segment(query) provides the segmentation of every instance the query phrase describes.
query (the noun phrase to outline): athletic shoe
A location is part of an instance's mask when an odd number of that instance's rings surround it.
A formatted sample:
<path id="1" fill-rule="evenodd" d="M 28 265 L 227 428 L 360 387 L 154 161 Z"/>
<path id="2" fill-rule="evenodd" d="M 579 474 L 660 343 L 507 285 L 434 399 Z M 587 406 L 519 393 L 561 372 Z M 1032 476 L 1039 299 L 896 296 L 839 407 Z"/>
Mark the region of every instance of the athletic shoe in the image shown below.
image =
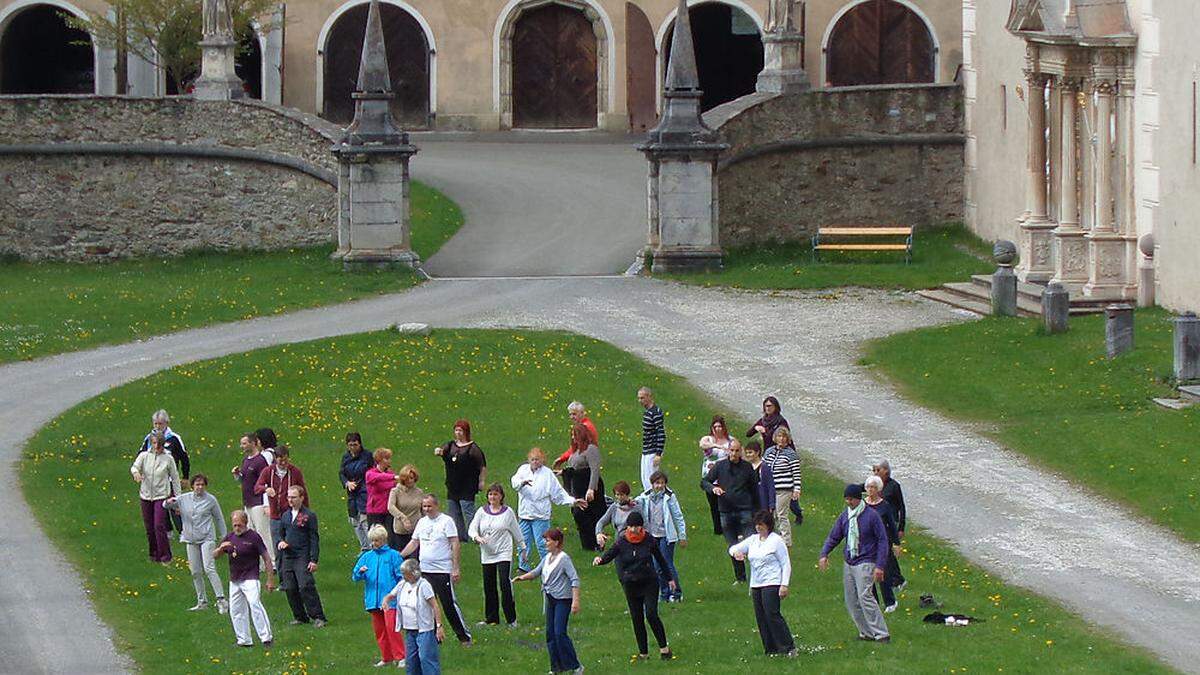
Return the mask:
<path id="1" fill-rule="evenodd" d="M 493 625 L 486 621 L 479 621 L 475 624 L 478 626 L 486 626 Z"/>
<path id="2" fill-rule="evenodd" d="M 672 651 L 668 649 L 668 651 L 664 652 L 660 652 L 660 656 L 661 660 L 668 661 L 674 658 Z"/>
<path id="3" fill-rule="evenodd" d="M 268 640 L 262 643 L 263 648 L 268 649 L 270 649 L 273 645 L 273 640 Z"/>
<path id="4" fill-rule="evenodd" d="M 196 604 L 196 605 L 188 609 L 188 611 L 200 611 L 208 609 L 208 603 L 203 601 Z"/>
<path id="5" fill-rule="evenodd" d="M 235 642 L 236 646 L 244 648 L 248 648 L 253 647 L 253 643 L 244 644 Z"/>
<path id="6" fill-rule="evenodd" d="M 217 607 L 219 614 L 223 615 L 227 614 L 228 610 L 228 601 L 224 598 L 219 598 L 217 601 Z"/>
<path id="7" fill-rule="evenodd" d="M 873 641 L 873 638 L 870 637 L 862 634 L 859 634 L 857 638 L 858 640 L 863 641 Z"/>
<path id="8" fill-rule="evenodd" d="M 289 622 L 289 625 L 295 626 L 310 623 L 307 621 L 303 621 L 296 619 L 294 619 Z"/>
<path id="9" fill-rule="evenodd" d="M 899 593 L 903 592 L 907 585 L 907 580 L 903 580 L 900 584 L 893 587 L 895 592 Z"/>
<path id="10" fill-rule="evenodd" d="M 582 665 L 572 671 L 575 675 L 581 675 L 584 671 L 585 670 L 583 666 Z"/>
<path id="11" fill-rule="evenodd" d="M 399 659 L 396 663 L 397 668 L 401 669 L 405 669 L 406 667 L 406 660 L 404 659 Z"/>
<path id="12" fill-rule="evenodd" d="M 519 625 L 517 621 L 514 621 L 506 625 L 510 629 L 515 629 L 519 628 Z"/>
<path id="13" fill-rule="evenodd" d="M 891 613 L 895 611 L 899 603 L 893 603 L 888 605 L 883 609 L 884 613 Z"/>
<path id="14" fill-rule="evenodd" d="M 880 643 L 890 643 L 890 636 L 883 636 L 883 637 L 876 639 L 875 642 Z"/>
<path id="15" fill-rule="evenodd" d="M 798 651 L 795 647 L 786 652 L 785 656 L 788 658 L 796 658 L 798 655 Z"/>
<path id="16" fill-rule="evenodd" d="M 318 629 L 322 628 L 326 625 L 326 621 L 323 619 L 317 619 L 313 621 L 313 627 Z"/>
<path id="17" fill-rule="evenodd" d="M 378 668 L 386 666 L 390 664 L 390 662 L 381 660 L 374 664 L 374 667 Z"/>

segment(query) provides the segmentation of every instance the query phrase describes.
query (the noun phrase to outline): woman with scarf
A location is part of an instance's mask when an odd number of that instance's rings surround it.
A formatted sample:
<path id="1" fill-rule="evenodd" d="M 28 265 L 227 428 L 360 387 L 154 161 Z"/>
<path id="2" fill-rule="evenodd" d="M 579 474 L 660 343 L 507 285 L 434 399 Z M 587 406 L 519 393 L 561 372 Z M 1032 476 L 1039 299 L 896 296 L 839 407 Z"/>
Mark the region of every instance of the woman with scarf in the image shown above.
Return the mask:
<path id="1" fill-rule="evenodd" d="M 790 432 L 790 426 L 787 420 L 782 415 L 780 403 L 775 396 L 767 396 L 762 403 L 763 415 L 747 432 L 747 437 L 752 437 L 757 434 L 761 434 L 761 441 L 764 448 L 764 459 L 768 459 L 767 454 L 775 443 L 775 434 L 780 427 L 788 429 L 787 447 L 795 454 L 795 444 Z M 786 504 L 795 518 L 795 523 L 798 527 L 803 522 L 803 512 L 799 504 L 798 498 L 788 500 Z M 790 547 L 790 527 L 785 530 L 784 515 L 781 511 L 776 511 L 781 533 L 785 533 L 784 538 Z"/>
<path id="2" fill-rule="evenodd" d="M 627 481 L 618 481 L 614 486 L 613 492 L 614 500 L 610 505 L 596 525 L 596 536 L 598 545 L 602 548 L 607 545 L 608 537 L 604 533 L 605 526 L 611 524 L 615 535 L 619 538 L 625 529 L 628 517 L 632 513 L 638 510 L 638 505 L 631 496 L 631 487 Z"/>
<path id="3" fill-rule="evenodd" d="M 710 425 L 710 435 L 700 438 L 699 445 L 704 457 L 702 463 L 702 479 L 716 462 L 727 457 L 731 446 L 737 441 L 729 435 L 726 420 L 722 415 L 714 415 Z M 706 493 L 713 525 L 713 533 L 720 536 L 722 532 L 717 497 L 710 493 Z"/>
<path id="4" fill-rule="evenodd" d="M 644 527 L 644 520 L 641 512 L 635 511 L 627 517 L 625 532 L 617 537 L 612 547 L 593 560 L 593 566 L 603 565 L 615 560 L 618 579 L 624 591 L 638 648 L 636 659 L 645 660 L 649 658 L 646 625 L 648 622 L 658 644 L 661 660 L 670 660 L 673 656 L 658 612 L 656 564 L 659 569 L 665 568 L 667 563 L 660 549 Z M 670 589 L 675 591 L 675 581 L 670 581 Z"/>

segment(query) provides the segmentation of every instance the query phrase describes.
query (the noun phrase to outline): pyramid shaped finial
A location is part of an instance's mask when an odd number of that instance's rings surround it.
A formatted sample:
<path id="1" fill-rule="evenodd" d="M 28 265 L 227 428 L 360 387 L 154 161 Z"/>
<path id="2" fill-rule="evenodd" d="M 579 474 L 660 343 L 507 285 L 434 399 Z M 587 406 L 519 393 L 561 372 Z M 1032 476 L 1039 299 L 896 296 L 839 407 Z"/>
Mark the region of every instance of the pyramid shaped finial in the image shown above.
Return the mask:
<path id="1" fill-rule="evenodd" d="M 690 18 L 686 0 L 678 0 L 677 16 L 673 33 L 668 69 L 664 91 L 668 96 L 672 90 L 681 91 L 698 91 L 700 86 Z"/>
<path id="2" fill-rule="evenodd" d="M 363 43 L 357 89 L 361 93 L 391 93 L 391 87 L 379 0 L 371 0 L 369 7 L 367 24 Z"/>

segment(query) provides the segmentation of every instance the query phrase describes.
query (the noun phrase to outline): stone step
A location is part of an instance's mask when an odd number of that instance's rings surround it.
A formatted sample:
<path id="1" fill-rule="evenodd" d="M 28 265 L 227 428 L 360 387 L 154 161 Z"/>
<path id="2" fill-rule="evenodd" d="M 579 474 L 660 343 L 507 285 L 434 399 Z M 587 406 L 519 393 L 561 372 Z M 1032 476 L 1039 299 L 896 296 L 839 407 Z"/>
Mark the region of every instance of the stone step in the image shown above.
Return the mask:
<path id="1" fill-rule="evenodd" d="M 1111 301 L 1103 301 L 1083 300 L 1072 297 L 1069 312 L 1073 316 L 1099 313 L 1103 313 L 1105 307 Z M 1042 285 L 1023 282 L 1018 281 L 1018 303 L 1020 308 L 1022 298 L 1030 300 L 1038 305 L 1035 314 L 1040 315 L 1041 311 L 1040 306 L 1042 292 L 1044 288 Z M 990 299 L 991 275 L 972 275 L 972 283 L 985 289 L 987 295 Z"/>
<path id="2" fill-rule="evenodd" d="M 991 289 L 990 285 L 986 287 L 974 282 L 952 282 L 943 285 L 942 289 L 952 293 L 975 299 L 987 305 L 990 313 L 991 295 Z M 1041 311 L 1040 299 L 1034 300 L 1018 292 L 1017 303 L 1019 315 L 1028 316 L 1039 316 Z"/>
<path id="3" fill-rule="evenodd" d="M 981 316 L 991 315 L 990 301 L 984 302 L 970 296 L 965 296 L 942 289 L 917 290 L 917 295 L 932 300 L 974 313 Z"/>
<path id="4" fill-rule="evenodd" d="M 1181 386 L 1177 389 L 1183 399 L 1195 402 L 1200 402 L 1200 385 L 1187 385 L 1185 386 Z"/>

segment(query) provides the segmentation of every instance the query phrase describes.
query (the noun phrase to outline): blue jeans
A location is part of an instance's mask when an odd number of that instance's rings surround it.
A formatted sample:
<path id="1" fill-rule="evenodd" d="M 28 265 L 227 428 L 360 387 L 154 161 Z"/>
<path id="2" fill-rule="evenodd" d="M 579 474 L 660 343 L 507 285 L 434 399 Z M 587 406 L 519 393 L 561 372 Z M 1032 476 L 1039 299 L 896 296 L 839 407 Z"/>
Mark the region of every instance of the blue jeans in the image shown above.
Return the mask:
<path id="1" fill-rule="evenodd" d="M 656 539 L 659 549 L 667 563 L 665 569 L 654 560 L 654 565 L 658 574 L 660 600 L 667 601 L 671 599 L 682 599 L 682 593 L 679 575 L 673 559 L 677 542 L 670 542 L 665 537 Z M 670 591 L 669 582 L 674 580 L 676 588 L 674 592 Z"/>
<path id="2" fill-rule="evenodd" d="M 436 638 L 436 631 L 419 632 L 415 630 L 405 629 L 406 665 L 406 672 L 412 675 L 440 675 L 439 645 Z"/>
<path id="3" fill-rule="evenodd" d="M 550 661 L 551 671 L 558 672 L 578 669 L 580 665 L 572 642 L 568 634 L 568 624 L 571 612 L 572 599 L 558 599 L 546 595 L 546 634 L 547 648 Z"/>
<path id="4" fill-rule="evenodd" d="M 539 554 L 539 561 L 546 556 L 547 551 L 543 535 L 550 528 L 551 520 L 541 520 L 519 519 L 519 524 L 526 546 L 525 552 L 519 561 L 519 569 L 526 572 L 532 570 L 531 557 L 531 552 L 536 548 Z"/>
<path id="5" fill-rule="evenodd" d="M 470 523 L 473 519 L 476 509 L 476 505 L 473 499 L 463 500 L 447 499 L 447 513 L 455 522 L 460 542 L 464 542 L 469 541 L 467 530 Z"/>

